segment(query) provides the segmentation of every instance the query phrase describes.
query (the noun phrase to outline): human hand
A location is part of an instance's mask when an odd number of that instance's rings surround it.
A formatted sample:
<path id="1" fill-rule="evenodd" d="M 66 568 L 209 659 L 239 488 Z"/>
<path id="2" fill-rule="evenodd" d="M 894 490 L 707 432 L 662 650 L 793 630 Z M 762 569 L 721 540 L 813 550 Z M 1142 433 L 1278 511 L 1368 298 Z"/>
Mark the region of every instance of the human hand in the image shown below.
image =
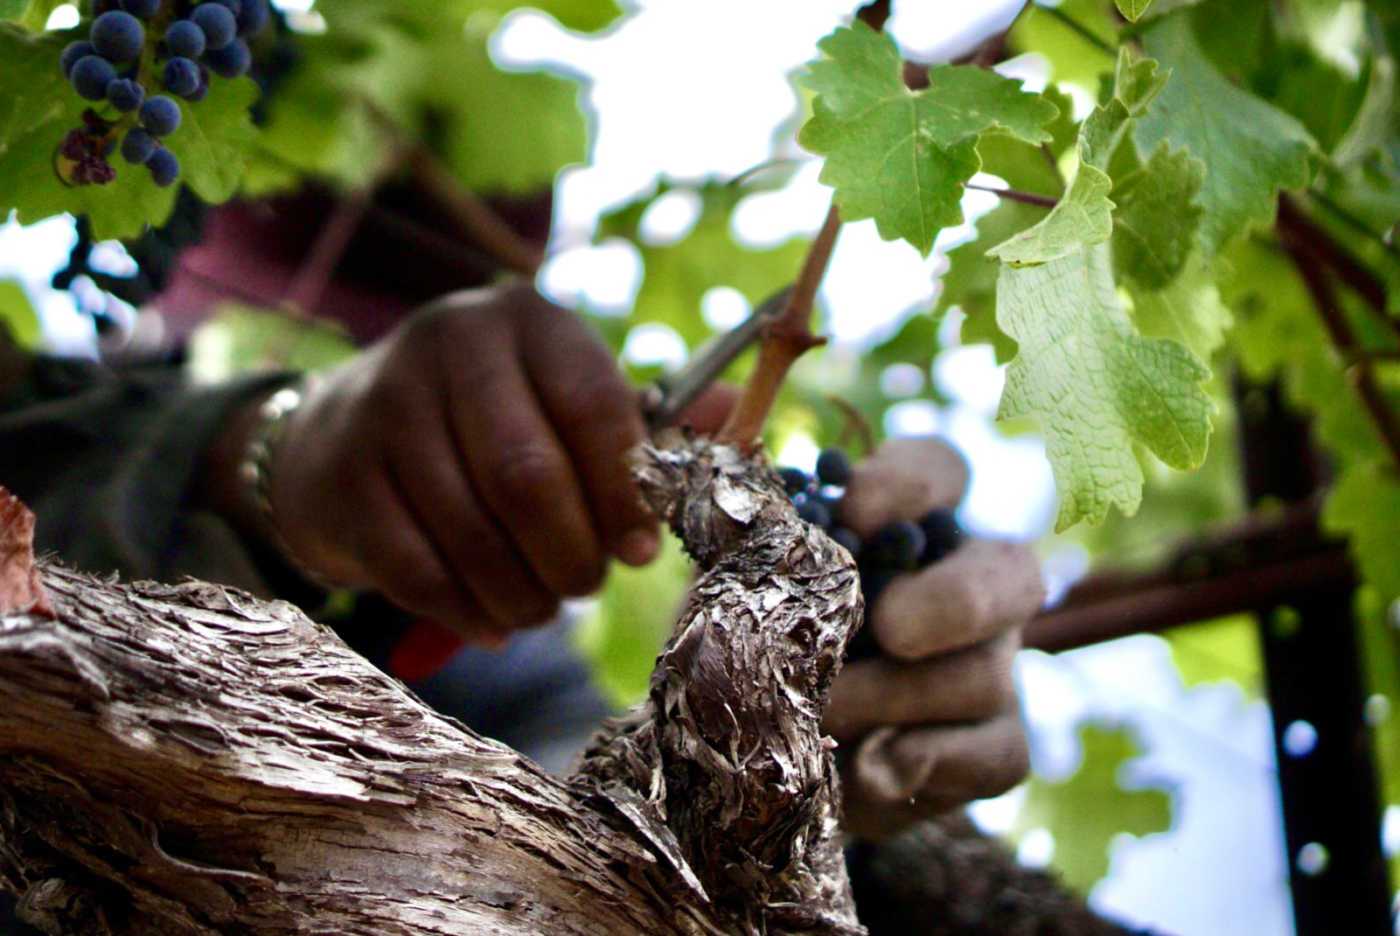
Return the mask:
<path id="1" fill-rule="evenodd" d="M 1028 752 L 1011 670 L 1023 627 L 1045 598 L 1037 559 L 1024 544 L 972 539 L 937 563 L 894 579 L 866 612 L 881 657 L 849 661 L 833 685 L 824 727 L 851 753 L 842 759 L 846 829 L 861 837 L 880 838 L 976 799 L 1000 794 L 1018 783 L 1028 771 Z M 855 467 L 840 509 L 840 522 L 866 540 L 892 521 L 916 519 L 933 508 L 951 508 L 961 500 L 969 477 L 964 459 L 944 443 L 930 439 L 897 439 L 886 442 L 873 457 Z"/>
<path id="2" fill-rule="evenodd" d="M 377 590 L 407 610 L 437 620 L 471 639 L 497 644 L 513 629 L 545 622 L 556 614 L 561 598 L 586 595 L 597 589 L 611 555 L 636 566 L 651 561 L 658 547 L 657 530 L 629 474 L 625 454 L 645 436 L 638 400 L 601 342 L 578 317 L 545 301 L 526 284 L 452 294 L 424 308 L 384 340 L 328 375 L 288 420 L 270 464 L 270 500 L 278 531 L 295 559 L 314 574 L 346 585 Z"/>

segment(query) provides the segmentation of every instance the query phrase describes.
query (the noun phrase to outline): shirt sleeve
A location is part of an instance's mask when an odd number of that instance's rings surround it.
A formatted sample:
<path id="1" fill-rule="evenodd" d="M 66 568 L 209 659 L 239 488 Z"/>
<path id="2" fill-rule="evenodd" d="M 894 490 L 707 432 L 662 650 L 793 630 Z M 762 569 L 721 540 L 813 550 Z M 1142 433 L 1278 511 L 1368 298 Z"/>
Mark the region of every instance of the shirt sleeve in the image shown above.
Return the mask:
<path id="1" fill-rule="evenodd" d="M 199 555 L 202 575 L 244 587 L 258 584 L 253 559 L 231 529 L 211 533 L 212 514 L 199 512 L 189 497 L 203 454 L 236 408 L 291 380 L 288 374 L 261 375 L 211 387 L 192 387 L 173 365 L 118 372 L 88 361 L 38 356 L 31 359 L 21 378 L 0 396 L 0 483 L 24 500 L 37 516 L 36 546 L 81 569 L 100 574 L 115 572 L 130 579 L 174 580 L 189 573 L 188 556 Z M 204 549 L 190 550 L 190 536 L 202 541 Z M 225 564 L 227 575 L 211 576 Z"/>

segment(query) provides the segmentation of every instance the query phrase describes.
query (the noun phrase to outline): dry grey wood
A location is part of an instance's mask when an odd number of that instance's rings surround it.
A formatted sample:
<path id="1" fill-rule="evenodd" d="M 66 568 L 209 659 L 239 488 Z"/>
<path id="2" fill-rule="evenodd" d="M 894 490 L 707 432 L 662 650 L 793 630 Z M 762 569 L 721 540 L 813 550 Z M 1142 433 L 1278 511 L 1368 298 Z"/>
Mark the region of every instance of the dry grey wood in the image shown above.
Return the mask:
<path id="1" fill-rule="evenodd" d="M 850 557 L 796 518 L 768 468 L 720 447 L 682 440 L 674 451 L 647 450 L 638 469 L 653 505 L 677 527 L 705 570 L 659 665 L 648 705 L 600 738 L 579 778 L 554 780 L 521 756 L 437 715 L 288 604 L 264 604 L 234 590 L 201 583 L 171 586 L 100 581 L 48 564 L 42 573 L 56 616 L 0 615 L 0 887 L 20 896 L 23 917 L 51 933 L 356 933 L 397 934 L 858 933 L 836 833 L 838 782 L 819 722 L 827 688 L 862 610 Z"/>

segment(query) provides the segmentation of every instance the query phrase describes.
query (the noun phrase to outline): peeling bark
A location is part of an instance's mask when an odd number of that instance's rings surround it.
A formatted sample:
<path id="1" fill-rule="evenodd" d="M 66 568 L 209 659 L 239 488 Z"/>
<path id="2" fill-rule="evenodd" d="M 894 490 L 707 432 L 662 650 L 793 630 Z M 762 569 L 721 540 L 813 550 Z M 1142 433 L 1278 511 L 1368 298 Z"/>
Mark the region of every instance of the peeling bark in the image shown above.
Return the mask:
<path id="1" fill-rule="evenodd" d="M 636 468 L 645 493 L 698 561 L 702 572 L 654 672 L 649 700 L 629 715 L 603 728 L 574 778 L 554 779 L 521 755 L 437 714 L 292 606 L 206 583 L 124 585 L 41 564 L 54 616 L 25 605 L 0 606 L 0 891 L 18 895 L 21 918 L 46 933 L 121 934 L 624 934 L 860 934 L 838 830 L 839 784 L 820 716 L 847 642 L 863 616 L 857 576 L 849 555 L 795 515 L 771 469 L 724 446 L 682 439 L 672 449 L 645 449 Z M 32 558 L 25 548 L 0 559 L 0 579 Z M 941 917 L 954 906 L 915 900 L 911 909 Z M 959 893 L 959 884 L 944 874 L 944 899 Z M 1010 871 L 998 887 L 1018 886 Z"/>

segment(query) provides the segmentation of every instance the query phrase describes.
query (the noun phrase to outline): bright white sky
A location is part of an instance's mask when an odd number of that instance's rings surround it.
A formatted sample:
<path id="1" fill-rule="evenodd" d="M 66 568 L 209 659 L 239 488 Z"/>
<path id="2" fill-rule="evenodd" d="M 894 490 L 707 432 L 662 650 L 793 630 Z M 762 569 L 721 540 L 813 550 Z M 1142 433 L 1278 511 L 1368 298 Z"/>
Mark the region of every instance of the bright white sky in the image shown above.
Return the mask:
<path id="1" fill-rule="evenodd" d="M 539 13 L 515 13 L 495 39 L 496 58 L 511 68 L 546 65 L 586 76 L 596 135 L 592 164 L 565 171 L 558 188 L 555 257 L 540 278 L 542 288 L 564 301 L 586 296 L 595 307 L 627 311 L 643 272 L 636 250 L 623 242 L 590 245 L 599 214 L 651 189 L 657 179 L 729 178 L 773 157 L 775 136 L 792 121 L 797 106 L 788 76 L 813 56 L 816 41 L 849 15 L 854 0 L 649 0 L 632 4 L 637 11 L 601 38 L 573 35 Z M 1141 924 L 1188 936 L 1284 936 L 1292 932 L 1267 709 L 1231 684 L 1183 688 L 1163 641 L 1143 636 L 1062 656 L 1024 653 L 1020 666 L 1037 773 L 1055 779 L 1072 773 L 1080 756 L 1074 729 L 1085 717 L 1131 725 L 1141 734 L 1147 754 L 1133 763 L 1124 782 L 1163 781 L 1175 790 L 1175 830 L 1141 840 L 1125 835 L 1113 845 L 1111 874 L 1092 892 L 1095 906 Z M 1002 438 L 992 423 L 1003 379 L 987 347 L 948 348 L 928 376 L 909 368 L 888 375 L 894 385 L 915 386 L 931 378 L 955 401 L 947 408 L 911 402 L 894 409 L 891 430 L 943 433 L 967 454 L 975 470 L 964 519 L 979 531 L 1028 538 L 1044 534 L 1053 518 L 1053 482 L 1038 438 Z M 831 334 L 852 349 L 893 329 L 909 312 L 928 308 L 945 262 L 940 251 L 967 238 L 969 228 L 945 232 L 933 257 L 924 260 L 908 245 L 883 243 L 867 221 L 844 230 L 822 296 Z M 58 219 L 25 229 L 0 224 L 0 278 L 21 278 L 43 311 L 48 335 L 58 349 L 81 352 L 92 340 L 69 297 L 45 288 L 52 271 L 64 264 L 73 236 L 70 221 Z M 933 60 L 1006 23 L 1020 0 L 898 2 L 889 28 L 911 55 Z M 769 245 L 819 226 L 830 197 L 812 164 L 780 191 L 753 197 L 736 212 L 735 235 L 750 245 Z M 677 195 L 649 211 L 644 231 L 658 242 L 683 237 L 697 216 L 695 201 Z M 634 337 L 627 353 L 678 363 L 686 352 L 679 338 L 659 326 Z M 731 289 L 707 297 L 705 315 L 717 326 L 737 320 L 748 307 Z M 980 805 L 977 817 L 992 829 L 1010 824 L 1022 792 Z M 1054 840 L 1045 832 L 1027 842 L 1022 859 L 1041 864 L 1053 855 Z M 969 216 L 986 211 L 995 196 L 969 193 Z M 814 443 L 783 453 L 799 461 L 815 459 Z M 1033 62 L 1015 67 L 1017 76 L 1044 74 Z M 1400 816 L 1392 816 L 1393 838 L 1400 838 Z M 777 155 L 802 157 L 789 143 Z M 1061 556 L 1051 566 L 1075 565 Z"/>

